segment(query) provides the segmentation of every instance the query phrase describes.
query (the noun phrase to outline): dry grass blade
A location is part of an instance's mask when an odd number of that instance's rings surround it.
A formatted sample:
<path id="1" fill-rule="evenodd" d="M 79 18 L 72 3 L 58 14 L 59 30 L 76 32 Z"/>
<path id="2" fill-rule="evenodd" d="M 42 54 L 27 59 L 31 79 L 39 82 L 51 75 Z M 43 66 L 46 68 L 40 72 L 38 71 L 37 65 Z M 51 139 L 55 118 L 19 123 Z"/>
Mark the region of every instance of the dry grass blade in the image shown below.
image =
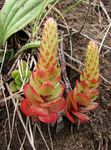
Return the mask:
<path id="1" fill-rule="evenodd" d="M 11 128 L 11 123 L 9 110 L 8 105 L 6 99 L 5 90 L 4 92 L 4 87 L 2 88 L 4 99 L 5 97 L 5 103 L 7 114 L 7 118 L 9 131 L 10 136 L 9 140 L 7 144 L 7 150 L 11 149 L 10 148 L 10 146 L 12 139 L 12 133 L 13 135 Z"/>
<path id="2" fill-rule="evenodd" d="M 21 146 L 20 146 L 19 150 L 24 150 L 23 143 L 24 145 L 24 140 L 23 141 L 22 143 L 19 132 L 17 128 L 18 127 L 15 127 L 18 138 L 19 142 Z M 26 138 L 26 133 L 24 137 L 24 138 L 25 140 Z"/>
<path id="3" fill-rule="evenodd" d="M 24 150 L 23 147 L 24 144 L 26 139 L 26 133 L 24 136 L 23 142 L 22 142 L 20 147 L 19 150 Z"/>
<path id="4" fill-rule="evenodd" d="M 53 141 L 51 136 L 50 125 L 48 123 L 48 131 L 51 144 L 51 150 L 55 150 L 54 149 Z"/>
<path id="5" fill-rule="evenodd" d="M 45 139 L 45 137 L 44 137 L 42 132 L 38 124 L 37 123 L 37 127 L 42 138 L 46 146 L 47 150 L 51 150 L 50 149 Z"/>
<path id="6" fill-rule="evenodd" d="M 62 75 L 66 86 L 67 94 L 71 89 L 71 85 L 67 75 L 66 68 L 66 64 L 63 50 L 63 39 L 61 36 L 61 42 L 60 55 L 60 60 L 62 71 Z"/>
<path id="7" fill-rule="evenodd" d="M 109 24 L 107 29 L 101 42 L 99 49 L 99 54 L 101 50 L 101 49 L 106 38 L 111 27 L 111 20 L 102 2 L 100 0 L 100 4 L 108 20 Z"/>

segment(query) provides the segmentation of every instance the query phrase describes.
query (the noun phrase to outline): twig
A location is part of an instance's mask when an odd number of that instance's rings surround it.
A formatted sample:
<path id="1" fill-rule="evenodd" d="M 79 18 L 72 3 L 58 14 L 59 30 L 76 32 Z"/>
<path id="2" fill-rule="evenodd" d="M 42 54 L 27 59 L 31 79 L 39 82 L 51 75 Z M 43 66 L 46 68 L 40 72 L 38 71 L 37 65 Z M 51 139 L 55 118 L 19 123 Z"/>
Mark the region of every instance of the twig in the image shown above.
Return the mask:
<path id="1" fill-rule="evenodd" d="M 17 92 L 1 100 L 0 99 L 0 104 L 6 102 L 4 101 L 8 101 L 12 99 L 13 98 L 15 98 L 19 95 L 23 93 L 20 91 L 18 92 Z"/>
<path id="2" fill-rule="evenodd" d="M 67 92 L 68 92 L 72 89 L 70 83 L 69 79 L 68 78 L 66 70 L 66 66 L 64 54 L 63 49 L 63 37 L 61 37 L 61 46 L 59 56 L 60 56 L 60 60 L 62 71 L 63 78 L 65 83 Z"/>
<path id="3" fill-rule="evenodd" d="M 51 149 L 54 150 L 53 141 L 51 135 L 50 129 L 50 125 L 48 123 L 48 131 L 51 144 Z"/>
<path id="4" fill-rule="evenodd" d="M 101 49 L 106 38 L 109 31 L 111 27 L 111 20 L 105 8 L 103 3 L 100 1 L 100 4 L 103 10 L 107 17 L 109 24 L 109 25 L 102 40 L 99 48 L 99 54 L 101 50 Z"/>
<path id="5" fill-rule="evenodd" d="M 16 66 L 18 61 L 20 57 L 21 56 L 18 56 L 11 68 L 7 75 L 8 77 L 10 75 L 12 71 L 15 67 Z"/>
<path id="6" fill-rule="evenodd" d="M 23 144 L 20 137 L 17 127 L 15 126 L 16 131 L 18 138 L 19 141 L 22 146 L 22 149 L 21 148 L 21 146 L 19 150 L 21 149 L 22 150 L 24 150 Z M 26 133 L 25 136 L 26 138 Z"/>
<path id="7" fill-rule="evenodd" d="M 77 68 L 71 64 L 70 65 L 67 61 L 66 64 L 68 67 L 69 67 L 73 70 L 78 71 L 76 72 L 81 73 L 81 71 Z"/>
<path id="8" fill-rule="evenodd" d="M 23 146 L 25 142 L 26 138 L 26 132 L 22 143 L 21 144 L 20 148 L 19 149 L 19 150 L 23 150 Z"/>
<path id="9" fill-rule="evenodd" d="M 8 119 L 6 119 L 4 125 L 4 133 L 6 146 L 6 148 L 8 144 L 7 135 L 6 127 Z"/>
<path id="10" fill-rule="evenodd" d="M 101 7 L 103 10 L 107 18 L 109 23 L 111 22 L 111 18 L 110 18 L 104 5 L 101 1 L 101 0 L 99 1 L 101 2 L 99 2 Z"/>
<path id="11" fill-rule="evenodd" d="M 73 130 L 73 124 L 71 124 L 71 131 L 72 139 L 75 143 L 74 136 L 73 133 L 74 135 Z"/>
<path id="12" fill-rule="evenodd" d="M 106 38 L 109 31 L 111 27 L 111 21 L 110 23 L 107 30 L 106 31 L 104 36 L 101 42 L 99 49 L 99 54 L 101 50 L 101 49 Z"/>
<path id="13" fill-rule="evenodd" d="M 89 14 L 91 5 L 91 1 L 93 0 L 89 0 L 88 9 L 86 14 L 85 19 L 82 26 L 81 27 L 78 33 L 78 37 L 79 36 L 85 26 L 86 22 L 87 22 L 87 18 Z"/>
<path id="14" fill-rule="evenodd" d="M 66 11 L 65 9 L 62 13 L 61 12 L 62 16 L 69 12 L 71 10 L 75 7 L 79 5 L 83 0 L 77 0 L 77 2 L 66 8 Z M 61 15 L 57 17 L 56 20 L 60 19 L 61 17 Z"/>
<path id="15" fill-rule="evenodd" d="M 4 98 L 5 100 L 5 104 L 7 113 L 8 127 L 9 127 L 10 139 L 8 140 L 9 142 L 8 143 L 7 150 L 11 149 L 10 148 L 10 145 L 12 140 L 12 136 L 11 123 L 9 111 L 8 106 L 6 99 L 6 96 L 4 90 L 4 86 L 2 89 Z"/>
<path id="16" fill-rule="evenodd" d="M 40 134 L 47 148 L 47 150 L 51 150 L 50 149 L 44 137 L 38 124 L 36 124 Z"/>

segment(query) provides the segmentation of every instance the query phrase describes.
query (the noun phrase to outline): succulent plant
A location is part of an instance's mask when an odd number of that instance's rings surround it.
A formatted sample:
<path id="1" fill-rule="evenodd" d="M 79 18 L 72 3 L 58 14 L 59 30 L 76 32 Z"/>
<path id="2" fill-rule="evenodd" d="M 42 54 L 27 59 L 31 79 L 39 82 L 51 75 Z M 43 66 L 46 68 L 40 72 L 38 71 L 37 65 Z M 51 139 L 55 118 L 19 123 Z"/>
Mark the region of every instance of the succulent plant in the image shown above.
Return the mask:
<path id="1" fill-rule="evenodd" d="M 13 81 L 10 82 L 9 86 L 12 91 L 12 92 L 16 92 L 16 91 L 20 90 L 20 89 L 25 82 L 26 84 L 29 80 L 31 72 L 29 67 L 25 61 L 21 60 L 20 65 L 19 63 L 19 67 L 18 71 L 17 69 L 13 71 L 12 70 L 11 76 L 13 80 Z"/>
<path id="2" fill-rule="evenodd" d="M 58 46 L 58 40 L 57 25 L 55 21 L 51 18 L 49 18 L 46 22 L 44 26 L 43 34 L 41 43 L 40 47 L 40 51 L 37 65 L 36 66 L 36 70 L 32 71 L 30 79 L 30 83 L 25 85 L 23 88 L 24 92 L 26 98 L 22 100 L 20 107 L 23 113 L 27 116 L 31 116 L 37 120 L 42 122 L 49 123 L 55 122 L 58 118 L 60 113 L 64 108 L 66 103 L 63 97 L 64 87 L 64 86 L 61 82 L 61 69 L 59 65 L 57 54 Z"/>
<path id="3" fill-rule="evenodd" d="M 85 64 L 84 70 L 81 73 L 80 77 L 80 81 L 77 81 L 74 90 L 73 90 L 68 94 L 67 101 L 66 115 L 69 119 L 70 121 L 74 122 L 74 116 L 78 118 L 80 122 L 83 122 L 89 120 L 88 116 L 82 113 L 95 109 L 98 105 L 98 103 L 94 102 L 99 94 L 98 87 L 100 83 L 99 70 L 99 58 L 98 47 L 94 41 L 90 41 L 88 46 L 87 48 Z"/>

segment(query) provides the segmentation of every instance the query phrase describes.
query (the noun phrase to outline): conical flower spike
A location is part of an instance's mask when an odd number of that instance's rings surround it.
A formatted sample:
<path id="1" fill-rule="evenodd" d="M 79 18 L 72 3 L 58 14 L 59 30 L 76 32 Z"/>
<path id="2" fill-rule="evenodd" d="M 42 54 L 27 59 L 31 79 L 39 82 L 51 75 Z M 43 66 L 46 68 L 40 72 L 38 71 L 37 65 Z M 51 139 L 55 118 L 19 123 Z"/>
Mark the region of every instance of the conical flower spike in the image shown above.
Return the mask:
<path id="1" fill-rule="evenodd" d="M 45 70 L 53 66 L 57 67 L 58 63 L 57 61 L 57 57 L 58 41 L 57 26 L 57 25 L 55 21 L 54 22 L 53 18 L 49 18 L 45 24 L 43 32 L 43 34 L 40 50 L 40 57 L 37 65 L 37 69 L 43 69 Z"/>
<path id="2" fill-rule="evenodd" d="M 42 122 L 50 123 L 55 122 L 58 118 L 58 114 L 64 109 L 65 105 L 65 101 L 63 97 L 62 97 L 64 90 L 64 85 L 60 83 L 61 79 L 61 69 L 58 62 L 57 54 L 58 46 L 57 41 L 58 43 L 57 25 L 55 21 L 51 18 L 49 18 L 46 22 L 44 27 L 42 41 L 41 40 L 40 52 L 38 62 L 36 66 L 36 70 L 31 73 L 30 83 L 24 86 L 24 93 L 26 98 L 22 101 L 21 106 L 21 110 L 28 116 L 32 116 L 38 120 Z"/>
<path id="3" fill-rule="evenodd" d="M 97 84 L 96 80 L 97 82 L 99 78 L 99 58 L 98 47 L 94 41 L 90 41 L 88 46 L 87 49 L 86 55 L 85 66 L 83 71 L 80 77 L 81 82 L 82 81 L 87 81 L 85 80 L 89 81 L 92 81 L 92 84 L 94 84 L 94 80 Z M 92 85 L 88 85 L 91 86 L 92 88 Z"/>
<path id="4" fill-rule="evenodd" d="M 81 122 L 86 121 L 88 120 L 87 116 L 81 116 L 84 115 L 84 114 L 77 116 L 78 115 L 74 113 L 81 113 L 86 112 L 90 110 L 95 109 L 98 105 L 98 103 L 94 102 L 93 102 L 97 97 L 99 92 L 98 91 L 98 87 L 100 83 L 99 74 L 99 58 L 98 47 L 94 41 L 90 41 L 88 47 L 87 46 L 86 56 L 85 65 L 84 69 L 81 74 L 80 77 L 80 81 L 77 81 L 73 92 L 69 93 L 67 98 L 67 102 L 66 115 L 69 119 L 69 120 L 73 120 L 72 122 L 74 122 L 72 115 L 70 114 L 72 114 L 78 118 Z"/>

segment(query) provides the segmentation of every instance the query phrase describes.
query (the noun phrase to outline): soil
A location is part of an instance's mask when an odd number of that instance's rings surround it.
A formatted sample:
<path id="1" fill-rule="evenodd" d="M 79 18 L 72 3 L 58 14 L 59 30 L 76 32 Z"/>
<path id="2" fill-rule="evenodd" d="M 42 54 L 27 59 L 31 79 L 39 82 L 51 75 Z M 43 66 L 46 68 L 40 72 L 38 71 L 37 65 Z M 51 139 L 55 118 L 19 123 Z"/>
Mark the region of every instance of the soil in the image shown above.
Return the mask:
<path id="1" fill-rule="evenodd" d="M 111 150 L 111 84 L 108 83 L 109 81 L 111 83 L 111 48 L 110 50 L 111 44 L 111 30 L 107 36 L 103 44 L 108 46 L 107 47 L 103 46 L 100 53 L 100 73 L 108 82 L 105 82 L 102 78 L 101 81 L 100 90 L 100 94 L 97 100 L 99 104 L 98 109 L 92 111 L 88 114 L 91 119 L 88 123 L 77 126 L 76 124 L 72 125 L 66 118 L 62 118 L 64 119 L 63 123 L 64 127 L 57 133 L 55 127 L 51 127 L 51 133 L 53 142 L 54 150 Z M 76 7 L 75 7 L 65 14 L 64 17 L 68 25 L 70 34 L 64 38 L 63 50 L 70 55 L 72 50 L 72 57 L 84 63 L 85 52 L 86 46 L 89 41 L 88 37 L 89 37 L 99 42 L 101 42 L 103 38 L 105 33 L 103 32 L 104 28 L 108 25 L 107 19 L 103 11 L 100 6 L 95 6 L 91 5 L 84 27 L 81 34 L 76 33 L 73 31 L 79 31 L 84 23 L 85 17 L 88 10 L 89 4 L 84 3 Z M 9 134 L 10 134 L 8 126 L 7 113 L 5 105 L 0 105 L 0 150 L 4 150 L 7 149 L 7 144 L 9 140 Z M 21 138 L 22 142 L 24 137 L 25 132 L 21 123 L 16 114 L 14 128 L 10 150 L 19 150 L 21 145 L 20 140 Z M 72 87 L 74 87 L 75 79 L 79 79 L 79 75 L 78 68 L 80 71 L 83 67 L 79 64 L 70 60 L 70 59 L 66 57 L 66 61 L 72 65 L 76 67 L 76 69 L 73 69 L 67 66 L 67 73 L 70 80 Z M 46 146 L 43 141 L 38 130 L 36 130 L 35 137 L 35 145 L 36 149 L 43 150 L 47 150 Z M 76 2 L 73 0 L 64 0 L 57 7 L 59 10 L 63 10 L 70 6 Z M 49 139 L 48 128 L 46 124 L 41 124 L 41 129 L 48 144 L 50 148 L 51 143 Z M 62 34 L 67 35 L 67 30 L 63 25 L 62 19 L 58 20 L 59 29 L 59 33 L 64 33 Z M 12 122 L 14 108 L 10 100 L 8 103 L 10 114 L 10 119 Z M 24 150 L 32 150 L 32 149 L 27 138 L 26 137 L 24 145 Z M 109 1 L 102 1 L 105 2 L 105 6 L 108 10 L 108 5 Z M 33 128 L 35 123 L 31 122 Z M 72 48 L 70 47 L 72 42 Z M 0 98 L 2 100 L 2 94 Z M 110 16 L 110 12 L 109 13 Z"/>

